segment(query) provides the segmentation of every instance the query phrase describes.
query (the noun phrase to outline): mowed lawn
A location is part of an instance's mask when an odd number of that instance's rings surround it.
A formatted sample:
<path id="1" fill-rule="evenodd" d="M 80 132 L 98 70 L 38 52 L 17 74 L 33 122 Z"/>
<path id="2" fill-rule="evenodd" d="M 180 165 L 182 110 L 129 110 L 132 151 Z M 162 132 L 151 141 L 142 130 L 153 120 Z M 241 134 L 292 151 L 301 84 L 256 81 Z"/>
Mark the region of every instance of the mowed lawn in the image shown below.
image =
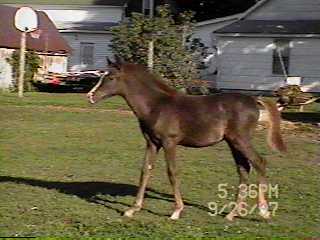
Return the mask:
<path id="1" fill-rule="evenodd" d="M 290 151 L 286 154 L 273 153 L 266 145 L 264 128 L 256 131 L 254 143 L 257 149 L 268 161 L 268 177 L 273 187 L 278 186 L 278 196 L 272 193 L 270 201 L 278 203 L 274 218 L 268 222 L 261 220 L 256 211 L 231 223 L 224 219 L 223 206 L 234 200 L 235 187 L 238 181 L 235 165 L 226 144 L 222 143 L 210 148 L 196 149 L 179 148 L 178 157 L 181 173 L 182 191 L 186 205 L 185 211 L 181 219 L 177 221 L 167 220 L 174 206 L 162 152 L 157 162 L 147 193 L 144 209 L 131 220 L 122 216 L 123 211 L 133 203 L 138 183 L 145 144 L 136 120 L 122 100 L 118 98 L 93 106 L 88 105 L 83 94 L 43 94 L 35 93 L 26 95 L 24 100 L 17 99 L 14 94 L 0 94 L 0 237 L 57 236 L 91 236 L 164 238 L 177 237 L 262 237 L 269 239 L 282 236 L 301 238 L 320 236 L 320 183 L 319 128 L 304 123 L 295 128 L 287 127 L 283 133 Z M 215 216 L 213 210 L 209 216 L 208 202 L 215 202 L 220 213 Z M 219 197 L 218 184 L 225 184 L 228 195 L 224 198 Z M 254 172 L 250 178 L 254 184 L 256 179 Z M 250 204 L 254 205 L 255 201 L 250 199 Z"/>

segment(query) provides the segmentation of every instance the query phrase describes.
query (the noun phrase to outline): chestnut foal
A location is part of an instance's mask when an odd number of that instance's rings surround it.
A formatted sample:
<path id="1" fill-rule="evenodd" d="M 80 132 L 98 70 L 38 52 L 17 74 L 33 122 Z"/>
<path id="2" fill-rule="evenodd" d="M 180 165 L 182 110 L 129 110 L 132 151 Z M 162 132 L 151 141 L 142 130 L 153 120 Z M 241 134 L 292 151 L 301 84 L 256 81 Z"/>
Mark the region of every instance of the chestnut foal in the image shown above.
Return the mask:
<path id="1" fill-rule="evenodd" d="M 227 220 L 232 220 L 244 206 L 249 172 L 252 166 L 257 172 L 258 176 L 259 190 L 258 203 L 260 215 L 264 218 L 269 218 L 268 204 L 264 194 L 267 186 L 266 173 L 266 162 L 254 149 L 250 141 L 253 131 L 257 125 L 259 114 L 258 105 L 261 104 L 269 113 L 269 122 L 268 141 L 270 146 L 282 152 L 286 149 L 280 134 L 280 115 L 274 103 L 264 101 L 245 95 L 233 93 L 225 93 L 208 96 L 193 96 L 182 94 L 171 88 L 141 65 L 122 63 L 118 60 L 113 64 L 109 59 L 110 72 L 102 76 L 99 82 L 87 95 L 91 103 L 95 103 L 103 99 L 117 95 L 122 96 L 135 114 L 139 121 L 141 130 L 146 140 L 146 149 L 144 163 L 142 168 L 139 188 L 134 205 L 125 211 L 124 215 L 130 217 L 142 208 L 145 191 L 157 154 L 162 147 L 164 151 L 169 179 L 174 191 L 175 209 L 170 218 L 179 219 L 184 206 L 180 190 L 180 183 L 177 177 L 176 154 L 177 145 L 197 148 L 210 146 L 224 140 L 228 143 L 235 161 L 240 178 L 240 182 L 237 197 L 237 203 L 233 210 L 227 215 Z"/>

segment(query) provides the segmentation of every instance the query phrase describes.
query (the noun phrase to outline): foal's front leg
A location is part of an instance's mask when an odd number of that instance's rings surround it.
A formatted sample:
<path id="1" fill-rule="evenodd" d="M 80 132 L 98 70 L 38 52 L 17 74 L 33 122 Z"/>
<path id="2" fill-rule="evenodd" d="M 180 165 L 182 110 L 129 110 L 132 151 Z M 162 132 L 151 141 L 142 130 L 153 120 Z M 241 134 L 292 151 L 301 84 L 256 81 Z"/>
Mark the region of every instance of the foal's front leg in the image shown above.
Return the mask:
<path id="1" fill-rule="evenodd" d="M 151 171 L 153 167 L 155 159 L 156 159 L 156 155 L 159 149 L 150 141 L 149 142 L 148 140 L 146 149 L 144 162 L 141 171 L 140 181 L 139 188 L 134 205 L 132 207 L 125 211 L 124 215 L 128 217 L 132 217 L 134 213 L 141 210 L 143 203 L 145 191 L 146 187 L 147 187 L 148 181 L 151 175 Z"/>
<path id="2" fill-rule="evenodd" d="M 180 183 L 178 178 L 177 177 L 176 155 L 176 144 L 170 143 L 164 145 L 165 159 L 166 159 L 168 176 L 174 192 L 175 202 L 175 209 L 170 218 L 170 219 L 175 220 L 179 219 L 184 206 L 182 198 L 180 191 Z"/>

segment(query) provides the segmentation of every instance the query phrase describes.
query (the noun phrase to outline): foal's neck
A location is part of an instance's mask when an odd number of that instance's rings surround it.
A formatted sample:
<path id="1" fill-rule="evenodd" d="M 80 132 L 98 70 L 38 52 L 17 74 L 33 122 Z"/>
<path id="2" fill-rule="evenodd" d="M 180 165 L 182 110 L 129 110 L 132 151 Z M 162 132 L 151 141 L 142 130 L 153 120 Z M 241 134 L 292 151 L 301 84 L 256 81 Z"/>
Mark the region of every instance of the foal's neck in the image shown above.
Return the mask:
<path id="1" fill-rule="evenodd" d="M 154 108 L 162 101 L 172 98 L 172 95 L 160 89 L 155 86 L 147 86 L 140 82 L 136 82 L 133 86 L 128 86 L 126 94 L 123 96 L 127 103 L 135 114 L 139 120 L 148 120 L 151 113 Z"/>

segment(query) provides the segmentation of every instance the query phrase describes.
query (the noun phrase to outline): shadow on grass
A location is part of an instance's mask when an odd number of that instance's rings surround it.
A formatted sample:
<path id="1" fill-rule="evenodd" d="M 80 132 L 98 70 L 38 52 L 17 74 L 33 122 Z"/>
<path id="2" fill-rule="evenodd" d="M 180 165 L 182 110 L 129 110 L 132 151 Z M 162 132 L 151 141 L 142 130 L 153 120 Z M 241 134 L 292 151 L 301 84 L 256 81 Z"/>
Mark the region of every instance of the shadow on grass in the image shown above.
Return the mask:
<path id="1" fill-rule="evenodd" d="M 312 112 L 283 112 L 282 114 L 282 118 L 286 120 L 294 122 L 311 123 L 320 123 L 320 113 Z"/>
<path id="2" fill-rule="evenodd" d="M 126 184 L 111 182 L 66 182 L 50 181 L 35 179 L 18 177 L 4 176 L 0 176 L 0 183 L 9 182 L 18 184 L 22 184 L 31 186 L 44 188 L 49 190 L 53 189 L 65 194 L 76 196 L 89 202 L 102 205 L 110 209 L 115 211 L 120 214 L 123 214 L 125 209 L 120 209 L 115 205 L 121 205 L 126 207 L 130 207 L 130 205 L 116 200 L 112 200 L 108 199 L 108 196 L 116 197 L 120 196 L 135 196 L 138 190 L 137 186 L 130 184 Z M 169 202 L 174 202 L 173 196 L 169 194 L 159 192 L 149 188 L 148 187 L 145 196 L 147 198 L 162 200 Z M 194 203 L 185 200 L 185 205 L 194 207 L 207 212 L 210 210 L 207 207 Z M 148 209 L 143 208 L 143 210 L 155 215 L 162 216 L 170 216 L 157 213 Z M 105 197 L 100 196 L 104 195 Z"/>

